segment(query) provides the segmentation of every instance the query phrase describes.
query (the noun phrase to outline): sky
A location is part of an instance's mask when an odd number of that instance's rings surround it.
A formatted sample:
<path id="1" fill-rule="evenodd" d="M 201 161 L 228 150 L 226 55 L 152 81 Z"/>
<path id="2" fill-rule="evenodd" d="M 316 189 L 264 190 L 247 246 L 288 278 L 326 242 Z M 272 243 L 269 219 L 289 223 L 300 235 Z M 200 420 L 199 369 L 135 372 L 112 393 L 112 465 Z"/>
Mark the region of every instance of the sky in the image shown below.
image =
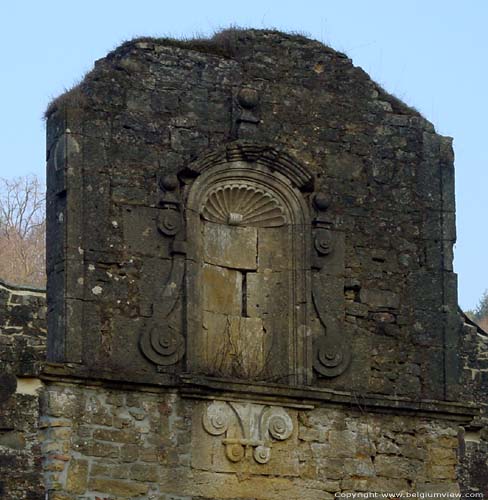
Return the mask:
<path id="1" fill-rule="evenodd" d="M 488 286 L 488 232 L 486 228 L 488 188 L 488 157 L 486 121 L 488 117 L 488 2 L 484 0 L 293 0 L 247 0 L 243 2 L 213 0 L 86 0 L 79 2 L 52 0 L 0 0 L 0 108 L 4 117 L 0 124 L 0 177 L 12 177 L 32 173 L 44 178 L 45 130 L 42 115 L 50 100 L 78 82 L 97 60 L 125 40 L 141 35 L 184 37 L 211 35 L 215 30 L 231 26 L 271 28 L 302 33 L 345 53 L 388 91 L 417 109 L 435 125 L 437 132 L 454 137 L 455 154 L 458 240 L 455 249 L 455 270 L 459 276 L 459 302 L 464 309 L 474 308 Z"/>

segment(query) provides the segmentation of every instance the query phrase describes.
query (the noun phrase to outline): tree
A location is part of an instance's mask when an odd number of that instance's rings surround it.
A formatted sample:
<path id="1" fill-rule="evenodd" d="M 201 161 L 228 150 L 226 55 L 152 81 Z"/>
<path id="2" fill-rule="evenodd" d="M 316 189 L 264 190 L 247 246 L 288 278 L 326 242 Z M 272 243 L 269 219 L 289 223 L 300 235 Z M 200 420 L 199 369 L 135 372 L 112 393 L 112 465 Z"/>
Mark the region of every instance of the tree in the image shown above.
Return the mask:
<path id="1" fill-rule="evenodd" d="M 24 176 L 10 179 L 0 178 L 0 278 L 13 283 L 45 287 L 45 273 L 45 193 L 43 185 L 36 176 Z"/>
<path id="2" fill-rule="evenodd" d="M 476 323 L 482 328 L 486 331 L 488 331 L 488 288 L 482 296 L 476 308 L 477 309 L 466 311 L 467 316 Z"/>
<path id="3" fill-rule="evenodd" d="M 481 320 L 485 318 L 488 318 L 488 290 L 485 290 L 485 291 L 482 297 L 479 302 L 477 307 L 474 313 L 476 321 L 477 320 Z"/>

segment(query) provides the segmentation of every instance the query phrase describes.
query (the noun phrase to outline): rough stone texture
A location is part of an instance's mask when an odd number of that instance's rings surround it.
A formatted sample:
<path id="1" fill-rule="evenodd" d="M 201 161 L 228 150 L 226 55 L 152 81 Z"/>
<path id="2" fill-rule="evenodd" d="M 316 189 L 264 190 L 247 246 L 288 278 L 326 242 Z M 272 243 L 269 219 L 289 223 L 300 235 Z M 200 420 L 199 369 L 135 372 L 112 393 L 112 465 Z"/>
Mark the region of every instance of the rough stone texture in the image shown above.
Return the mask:
<path id="1" fill-rule="evenodd" d="M 0 281 L 0 498 L 8 500 L 45 500 L 41 461 L 42 457 L 37 433 L 39 425 L 39 409 L 38 392 L 42 385 L 38 377 L 45 359 L 46 337 L 46 314 L 45 291 L 10 285 Z"/>
<path id="2" fill-rule="evenodd" d="M 229 30 L 208 41 L 185 42 L 145 39 L 128 42 L 98 62 L 79 86 L 53 103 L 47 113 L 48 199 L 48 364 L 41 422 L 46 485 L 51 500 L 97 499 L 325 499 L 339 492 L 381 491 L 456 492 L 486 488 L 485 337 L 466 326 L 457 306 L 456 277 L 452 268 L 452 247 L 455 240 L 452 140 L 437 135 L 431 123 L 387 93 L 343 55 L 309 39 L 271 31 Z"/>
<path id="3" fill-rule="evenodd" d="M 277 172 L 285 172 L 285 154 L 311 175 L 307 184 L 297 187 L 310 215 L 305 215 L 304 235 L 312 237 L 316 249 L 311 264 L 283 262 L 285 266 L 304 266 L 303 286 L 294 282 L 291 286 L 301 295 L 292 310 L 301 307 L 309 325 L 302 325 L 300 317 L 289 319 L 294 330 L 311 328 L 319 346 L 324 332 L 347 331 L 343 349 L 350 349 L 354 361 L 341 377 L 317 377 L 308 365 L 304 378 L 316 386 L 414 398 L 458 400 L 460 368 L 455 359 L 463 324 L 457 312 L 456 277 L 452 270 L 452 246 L 454 239 L 453 159 L 450 139 L 436 135 L 432 126 L 417 113 L 383 91 L 344 55 L 307 39 L 269 32 L 232 30 L 199 47 L 153 39 L 129 42 L 100 61 L 79 87 L 53 105 L 48 113 L 48 231 L 51 244 L 48 255 L 51 361 L 78 363 L 85 369 L 129 380 L 164 380 L 164 373 L 155 373 L 154 363 L 139 353 L 137 340 L 143 330 L 165 324 L 183 336 L 188 346 L 192 322 L 201 309 L 188 298 L 192 288 L 202 289 L 198 279 L 190 284 L 172 278 L 175 254 L 193 276 L 193 255 L 200 255 L 193 245 L 190 201 L 193 181 L 220 154 L 230 159 L 239 157 L 265 175 L 268 163 L 276 180 Z M 206 253 L 220 251 L 220 264 L 242 271 L 255 265 L 246 248 L 254 245 L 252 236 L 241 244 L 239 238 L 256 228 L 228 226 L 212 237 L 212 223 L 205 222 Z M 281 236 L 263 237 L 260 267 L 266 266 L 264 257 L 282 253 Z M 187 348 L 177 362 L 162 372 L 192 371 L 191 348 Z M 315 314 L 305 274 L 317 276 L 313 284 L 321 319 Z M 157 307 L 168 293 L 174 294 L 174 308 L 169 312 Z M 275 291 L 273 296 L 291 304 L 288 295 Z M 314 205 L 314 192 L 326 201 Z"/>
<path id="4" fill-rule="evenodd" d="M 477 494 L 481 493 L 486 497 L 488 493 L 488 404 L 487 400 L 488 388 L 488 333 L 484 331 L 466 317 L 465 318 L 462 355 L 462 363 L 464 370 L 464 390 L 481 409 L 480 415 L 473 421 L 471 425 L 463 429 L 461 436 L 461 445 L 459 451 L 461 462 L 459 473 L 461 479 L 462 493 L 467 494 Z"/>
<path id="5" fill-rule="evenodd" d="M 212 436 L 202 430 L 201 410 L 208 402 L 180 398 L 170 393 L 134 392 L 52 384 L 44 395 L 43 432 L 47 434 L 43 441 L 47 466 L 51 471 L 48 480 L 51 498 L 62 498 L 55 495 L 62 491 L 66 499 L 90 498 L 123 498 L 156 499 L 179 498 L 200 499 L 229 498 L 274 500 L 280 498 L 322 500 L 340 492 L 380 492 L 407 491 L 451 493 L 459 492 L 456 476 L 458 427 L 455 423 L 412 416 L 378 415 L 357 407 L 344 410 L 321 408 L 305 411 L 288 409 L 295 424 L 292 436 L 279 447 L 279 441 L 273 445 L 271 462 L 263 465 L 256 464 L 248 457 L 235 463 L 225 459 L 221 436 Z"/>

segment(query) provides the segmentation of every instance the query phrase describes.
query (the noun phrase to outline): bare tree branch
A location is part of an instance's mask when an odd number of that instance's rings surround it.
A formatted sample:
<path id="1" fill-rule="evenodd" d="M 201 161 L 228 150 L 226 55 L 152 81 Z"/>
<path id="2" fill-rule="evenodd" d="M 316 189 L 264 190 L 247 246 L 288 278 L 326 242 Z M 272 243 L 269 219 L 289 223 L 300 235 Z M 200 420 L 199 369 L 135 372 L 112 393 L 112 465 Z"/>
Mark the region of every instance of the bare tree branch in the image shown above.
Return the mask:
<path id="1" fill-rule="evenodd" d="M 45 286 L 45 202 L 44 187 L 38 178 L 34 176 L 26 176 L 9 179 L 0 178 L 0 277 L 10 282 L 40 286 Z"/>

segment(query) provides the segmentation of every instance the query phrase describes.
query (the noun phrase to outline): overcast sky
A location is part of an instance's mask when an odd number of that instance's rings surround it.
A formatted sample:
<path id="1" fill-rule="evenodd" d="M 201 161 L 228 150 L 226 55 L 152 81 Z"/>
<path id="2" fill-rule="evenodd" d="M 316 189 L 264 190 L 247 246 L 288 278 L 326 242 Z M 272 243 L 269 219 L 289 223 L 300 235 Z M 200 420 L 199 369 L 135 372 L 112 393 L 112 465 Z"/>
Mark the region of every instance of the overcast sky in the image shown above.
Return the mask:
<path id="1" fill-rule="evenodd" d="M 45 131 L 41 116 L 50 99 L 79 81 L 97 60 L 123 41 L 141 35 L 188 37 L 195 35 L 209 35 L 214 31 L 230 25 L 298 31 L 346 53 L 387 90 L 417 109 L 434 124 L 439 133 L 453 137 L 456 157 L 456 180 L 458 240 L 455 253 L 455 268 L 459 276 L 460 305 L 465 309 L 474 307 L 488 285 L 488 231 L 486 227 L 488 182 L 487 118 L 488 114 L 488 2 L 484 0 L 381 1 L 377 0 L 226 1 L 86 0 L 79 2 L 51 0 L 18 0 L 11 2 L 0 0 L 0 99 L 3 118 L 0 124 L 0 177 L 9 177 L 31 173 L 44 177 L 44 149 Z"/>

